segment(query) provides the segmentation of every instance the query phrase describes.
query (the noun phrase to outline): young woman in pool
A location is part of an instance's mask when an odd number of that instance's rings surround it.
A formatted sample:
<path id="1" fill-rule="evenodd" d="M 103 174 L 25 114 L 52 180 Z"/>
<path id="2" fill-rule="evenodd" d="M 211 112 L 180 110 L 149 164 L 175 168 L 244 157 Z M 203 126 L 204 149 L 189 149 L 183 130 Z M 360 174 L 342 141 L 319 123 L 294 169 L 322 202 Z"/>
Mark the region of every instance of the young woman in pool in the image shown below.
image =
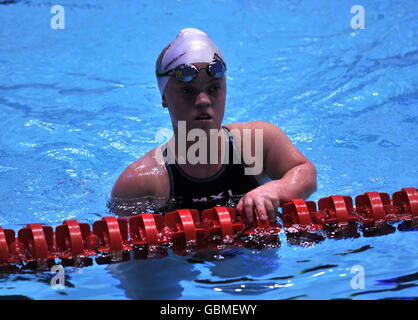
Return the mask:
<path id="1" fill-rule="evenodd" d="M 291 199 L 309 197 L 316 189 L 316 168 L 291 142 L 284 132 L 273 124 L 262 121 L 222 125 L 225 108 L 226 90 L 226 64 L 220 51 L 205 33 L 199 30 L 189 28 L 181 30 L 176 38 L 162 51 L 157 60 L 156 71 L 159 89 L 162 97 L 162 106 L 168 109 L 171 118 L 174 134 L 169 142 L 152 150 L 126 168 L 113 186 L 111 208 L 120 214 L 139 213 L 130 207 L 121 204 L 134 203 L 141 199 L 150 200 L 157 213 L 179 208 L 196 208 L 200 210 L 218 205 L 236 206 L 238 214 L 246 216 L 249 223 L 253 222 L 255 211 L 262 220 L 275 220 L 278 206 Z M 171 199 L 175 199 L 170 208 L 169 204 Z"/>

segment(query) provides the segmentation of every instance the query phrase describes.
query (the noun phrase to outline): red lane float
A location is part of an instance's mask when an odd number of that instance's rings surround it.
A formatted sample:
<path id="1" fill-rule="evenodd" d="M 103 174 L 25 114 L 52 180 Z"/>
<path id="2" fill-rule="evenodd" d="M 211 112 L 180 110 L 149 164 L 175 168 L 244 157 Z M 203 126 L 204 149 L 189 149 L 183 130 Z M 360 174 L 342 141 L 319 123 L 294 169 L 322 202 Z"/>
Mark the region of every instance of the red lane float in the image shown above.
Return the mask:
<path id="1" fill-rule="evenodd" d="M 283 205 L 282 218 L 284 227 L 289 240 L 293 243 L 297 240 L 316 242 L 324 239 L 323 234 L 332 238 L 359 237 L 357 226 L 358 224 L 364 236 L 373 236 L 382 235 L 394 232 L 396 229 L 389 224 L 396 222 L 403 221 L 398 229 L 403 231 L 415 229 L 418 222 L 418 196 L 417 189 L 413 188 L 405 188 L 400 191 L 393 194 L 393 202 L 387 193 L 368 192 L 355 198 L 356 207 L 353 207 L 353 200 L 350 196 L 335 195 L 318 200 L 318 210 L 314 201 L 306 201 L 302 199 L 295 199 Z"/>
<path id="2" fill-rule="evenodd" d="M 11 256 L 11 251 L 10 253 L 9 246 L 11 246 L 15 241 L 15 234 L 13 230 L 5 229 L 4 231 L 1 226 L 0 229 L 0 265 L 3 264 L 7 264 L 12 262 L 16 262 Z"/>
<path id="3" fill-rule="evenodd" d="M 163 237 L 162 234 L 163 229 L 165 226 L 164 221 L 164 217 L 157 214 L 145 213 L 140 215 L 129 218 L 130 240 L 131 244 L 135 246 L 155 246 L 163 244 L 168 242 L 169 240 Z"/>
<path id="4" fill-rule="evenodd" d="M 312 230 L 321 229 L 322 225 L 314 222 L 314 215 L 317 211 L 315 202 L 311 201 L 306 201 L 302 199 L 294 199 L 289 202 L 285 203 L 282 208 L 282 218 L 285 229 L 289 232 L 293 233 L 308 230 L 306 229 Z"/>
<path id="5" fill-rule="evenodd" d="M 399 219 L 404 221 L 398 225 L 398 230 L 402 231 L 417 230 L 418 228 L 418 190 L 414 188 L 403 188 L 402 190 L 394 193 L 392 198 L 393 206 L 399 209 L 398 214 Z"/>
<path id="6" fill-rule="evenodd" d="M 93 233 L 98 239 L 99 246 L 96 251 L 103 252 L 113 252 L 129 250 L 132 248 L 128 240 L 128 222 L 126 219 L 109 216 L 102 218 L 102 220 L 94 222 L 93 227 Z"/>
<path id="7" fill-rule="evenodd" d="M 414 188 L 403 188 L 402 190 L 394 193 L 393 196 L 393 205 L 399 209 L 399 215 L 401 219 L 418 219 L 418 190 Z"/>
<path id="8" fill-rule="evenodd" d="M 194 209 L 180 209 L 173 212 L 170 212 L 165 215 L 165 225 L 168 227 L 165 231 L 166 236 L 172 239 L 181 239 L 185 241 L 185 243 L 197 243 L 199 239 L 205 238 L 207 231 L 203 224 L 201 222 L 199 216 L 199 211 Z"/>
<path id="9" fill-rule="evenodd" d="M 31 223 L 33 224 L 28 224 L 26 228 L 19 230 L 18 234 L 18 238 L 19 242 L 23 243 L 25 247 L 26 258 L 24 259 L 27 261 L 45 260 L 54 259 L 57 255 L 54 246 L 54 233 L 52 227 L 48 226 L 43 226 L 39 223 Z"/>
<path id="10" fill-rule="evenodd" d="M 300 245 L 316 243 L 325 239 L 319 231 L 323 229 L 324 217 L 320 217 L 316 209 L 316 204 L 312 201 L 306 201 L 302 199 L 294 199 L 283 205 L 282 216 L 283 223 L 287 237 L 287 241 L 292 244 L 296 244 Z"/>
<path id="11" fill-rule="evenodd" d="M 321 223 L 326 225 L 335 224 L 339 226 L 346 226 L 354 222 L 356 222 L 360 219 L 354 213 L 353 203 L 352 198 L 347 196 L 335 195 L 329 197 L 320 199 L 318 202 L 318 208 L 321 215 L 319 219 Z"/>
<path id="12" fill-rule="evenodd" d="M 166 227 L 164 230 L 164 234 L 166 238 L 171 239 L 172 247 L 173 252 L 178 255 L 185 255 L 193 251 L 201 251 L 207 248 L 207 239 L 208 231 L 204 223 L 200 222 L 200 215 L 198 210 L 192 209 L 180 209 L 175 211 L 167 213 L 165 216 L 165 223 Z"/>
<path id="13" fill-rule="evenodd" d="M 203 223 L 207 224 L 209 235 L 220 235 L 225 242 L 232 241 L 236 234 L 244 230 L 246 226 L 237 218 L 236 214 L 235 209 L 231 208 L 221 207 L 215 207 L 213 208 L 202 211 L 202 217 Z"/>
<path id="14" fill-rule="evenodd" d="M 240 221 L 236 215 L 235 209 L 224 207 L 216 207 L 202 211 L 202 220 L 208 231 L 209 245 L 213 250 L 222 249 L 226 245 L 232 245 L 239 247 L 243 245 L 238 237 L 245 228 L 245 224 Z"/>
<path id="15" fill-rule="evenodd" d="M 389 217 L 386 216 L 387 207 L 391 207 L 391 201 L 389 196 L 387 193 L 367 192 L 365 194 L 357 196 L 355 199 L 356 207 L 356 211 L 360 217 L 360 221 L 364 224 L 378 224 L 386 222 Z"/>
<path id="16" fill-rule="evenodd" d="M 238 217 L 235 208 L 223 207 L 214 207 L 200 212 L 193 209 L 181 209 L 168 213 L 164 216 L 159 214 L 144 213 L 128 218 L 105 217 L 93 223 L 92 229 L 87 223 L 80 223 L 75 220 L 66 220 L 53 231 L 52 227 L 34 223 L 30 224 L 18 231 L 17 238 L 13 230 L 0 228 L 0 265 L 5 266 L 24 262 L 55 261 L 56 257 L 64 261 L 85 259 L 96 254 L 98 264 L 127 260 L 133 250 L 135 258 L 156 257 L 149 253 L 161 251 L 163 256 L 167 254 L 167 249 L 171 248 L 175 254 L 183 255 L 208 249 L 219 250 L 232 246 L 253 248 L 255 238 L 258 245 L 281 245 L 278 234 L 282 231 L 279 223 L 262 220 L 255 211 L 252 224 L 248 223 L 246 216 Z M 294 199 L 283 205 L 281 217 L 285 233 L 289 242 L 300 244 L 306 242 L 317 242 L 327 238 L 360 237 L 359 230 L 363 232 L 363 236 L 373 236 L 391 233 L 396 230 L 392 225 L 399 221 L 398 230 L 409 231 L 418 229 L 418 192 L 416 188 L 405 188 L 393 194 L 392 199 L 387 193 L 367 192 L 355 198 L 355 207 L 350 196 L 334 195 L 318 200 L 318 208 L 315 202 L 298 199 Z"/>
<path id="17" fill-rule="evenodd" d="M 90 226 L 86 223 L 79 223 L 75 220 L 67 220 L 62 223 L 64 224 L 57 226 L 55 233 L 56 241 L 56 248 L 60 257 L 64 259 L 69 259 L 77 257 L 82 257 L 94 255 L 96 252 L 95 250 L 98 246 L 98 240 L 96 245 L 92 245 L 87 242 L 87 238 L 91 235 Z"/>

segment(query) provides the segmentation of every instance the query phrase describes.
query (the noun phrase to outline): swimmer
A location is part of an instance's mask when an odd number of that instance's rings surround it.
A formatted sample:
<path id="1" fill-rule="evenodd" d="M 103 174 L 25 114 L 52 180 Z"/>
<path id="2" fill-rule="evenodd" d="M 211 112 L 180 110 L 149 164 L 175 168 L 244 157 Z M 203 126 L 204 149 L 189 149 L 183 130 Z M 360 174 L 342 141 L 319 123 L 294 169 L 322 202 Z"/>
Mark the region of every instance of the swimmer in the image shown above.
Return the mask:
<path id="1" fill-rule="evenodd" d="M 174 134 L 168 142 L 149 151 L 144 156 L 127 167 L 116 181 L 112 191 L 111 210 L 121 215 L 132 214 L 137 212 L 118 208 L 118 203 L 128 203 L 137 199 L 147 199 L 153 203 L 156 212 L 164 212 L 171 199 L 175 199 L 175 209 L 183 208 L 203 210 L 218 205 L 236 206 L 237 214 L 246 216 L 248 223 L 252 223 L 256 211 L 261 220 L 275 221 L 279 206 L 292 199 L 309 197 L 316 189 L 316 168 L 292 143 L 285 133 L 275 125 L 264 121 L 241 122 L 222 125 L 224 114 L 227 88 L 226 79 L 227 66 L 223 55 L 207 34 L 197 29 L 187 28 L 180 31 L 174 40 L 163 49 L 156 62 L 156 75 L 162 99 L 162 107 L 168 109 L 172 124 Z M 196 148 L 197 139 L 189 139 L 189 134 L 194 132 L 203 140 L 201 133 L 205 133 L 210 142 L 202 143 Z M 258 167 L 262 169 L 250 171 Z"/>

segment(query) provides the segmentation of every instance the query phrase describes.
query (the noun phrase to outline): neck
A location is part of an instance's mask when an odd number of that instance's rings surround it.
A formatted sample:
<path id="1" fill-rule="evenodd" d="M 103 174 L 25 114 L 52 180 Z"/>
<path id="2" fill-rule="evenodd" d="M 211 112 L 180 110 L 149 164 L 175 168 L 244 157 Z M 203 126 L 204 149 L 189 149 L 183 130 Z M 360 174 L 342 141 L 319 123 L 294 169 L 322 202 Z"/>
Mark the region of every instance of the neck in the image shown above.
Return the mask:
<path id="1" fill-rule="evenodd" d="M 207 130 L 177 130 L 180 128 L 176 128 L 174 135 L 168 143 L 172 156 L 173 154 L 176 162 L 184 172 L 191 176 L 198 178 L 206 178 L 211 176 L 219 171 L 227 158 L 225 157 L 227 150 L 227 144 L 225 140 L 225 133 L 223 128 Z"/>

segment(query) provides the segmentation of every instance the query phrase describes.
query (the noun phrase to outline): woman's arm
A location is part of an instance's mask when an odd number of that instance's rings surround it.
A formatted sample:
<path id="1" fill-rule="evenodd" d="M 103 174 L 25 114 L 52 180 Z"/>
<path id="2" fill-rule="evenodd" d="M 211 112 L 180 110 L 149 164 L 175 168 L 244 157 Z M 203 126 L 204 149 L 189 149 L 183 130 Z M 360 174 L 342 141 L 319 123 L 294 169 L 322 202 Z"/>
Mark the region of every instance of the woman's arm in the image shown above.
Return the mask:
<path id="1" fill-rule="evenodd" d="M 275 222 L 278 206 L 292 199 L 301 198 L 305 199 L 315 192 L 317 183 L 316 178 L 316 168 L 293 144 L 284 132 L 276 126 L 267 122 L 261 121 L 257 121 L 254 125 L 263 130 L 263 170 L 267 176 L 273 180 L 248 192 L 239 202 L 237 206 L 237 211 L 247 216 L 247 221 L 252 224 L 254 213 L 254 209 L 256 209 L 261 220 L 269 219 Z"/>
<path id="2" fill-rule="evenodd" d="M 108 208 L 113 212 L 119 215 L 126 215 L 137 214 L 142 212 L 146 212 L 147 207 L 156 209 L 163 206 L 168 200 L 170 192 L 170 182 L 164 165 L 157 162 L 155 156 L 156 152 L 160 152 L 159 148 L 155 148 L 149 152 L 142 158 L 128 166 L 118 178 L 113 187 L 111 194 L 111 199 L 108 203 Z"/>

